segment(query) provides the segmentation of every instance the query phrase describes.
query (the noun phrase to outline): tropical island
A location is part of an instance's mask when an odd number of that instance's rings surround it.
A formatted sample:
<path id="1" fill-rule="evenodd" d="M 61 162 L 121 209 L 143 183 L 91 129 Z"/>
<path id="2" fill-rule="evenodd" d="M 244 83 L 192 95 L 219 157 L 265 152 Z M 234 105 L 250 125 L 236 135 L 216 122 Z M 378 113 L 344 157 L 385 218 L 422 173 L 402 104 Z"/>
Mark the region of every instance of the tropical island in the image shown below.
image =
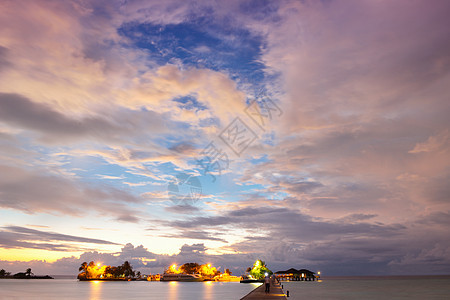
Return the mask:
<path id="1" fill-rule="evenodd" d="M 24 272 L 20 272 L 13 275 L 11 275 L 11 272 L 7 272 L 6 270 L 2 269 L 0 271 L 0 279 L 52 279 L 54 278 L 48 275 L 42 276 L 38 276 L 34 275 L 30 267 Z"/>
<path id="2" fill-rule="evenodd" d="M 266 276 L 270 276 L 274 273 L 272 271 L 268 269 L 265 262 L 259 259 L 257 260 L 256 260 L 252 267 L 248 267 L 246 271 L 246 274 L 242 276 L 241 283 L 263 282 Z"/>
<path id="3" fill-rule="evenodd" d="M 224 273 L 221 272 L 214 267 L 209 263 L 205 264 L 191 263 L 186 263 L 177 268 L 175 264 L 171 265 L 168 269 L 166 269 L 162 275 L 158 275 L 161 281 L 239 281 L 241 277 L 233 276 L 229 269 L 225 269 Z"/>
<path id="4" fill-rule="evenodd" d="M 195 262 L 185 263 L 179 267 L 175 264 L 170 265 L 169 267 L 165 268 L 162 274 L 144 275 L 139 271 L 135 271 L 130 263 L 126 260 L 121 266 L 116 266 L 102 265 L 101 263 L 89 262 L 83 262 L 79 268 L 80 272 L 77 277 L 80 281 L 133 281 L 137 280 L 152 281 L 239 281 L 242 283 L 263 282 L 265 277 L 272 275 L 279 280 L 300 281 L 311 281 L 320 278 L 320 271 L 317 276 L 314 272 L 304 269 L 296 269 L 292 268 L 285 271 L 272 272 L 263 260 L 257 259 L 251 267 L 247 268 L 245 273 L 241 276 L 233 276 L 230 270 L 226 268 L 223 273 L 209 263 L 203 264 L 199 264 Z M 25 273 L 17 273 L 25 276 L 30 276 L 31 268 Z"/>
<path id="5" fill-rule="evenodd" d="M 118 266 L 113 266 L 101 265 L 101 263 L 95 263 L 92 261 L 88 264 L 87 262 L 83 262 L 79 268 L 80 273 L 78 274 L 77 278 L 81 281 L 103 280 L 116 281 L 123 281 L 136 280 L 141 277 L 140 272 L 135 272 L 129 262 L 125 261 L 122 265 Z"/>
<path id="6" fill-rule="evenodd" d="M 138 271 L 134 271 L 128 260 L 118 267 L 105 265 L 91 261 L 90 263 L 83 262 L 79 268 L 80 272 L 77 277 L 80 281 L 94 281 L 98 280 L 105 281 L 132 281 L 136 280 L 159 281 L 239 281 L 242 277 L 233 276 L 230 270 L 226 269 L 224 273 L 219 271 L 209 263 L 205 264 L 191 263 L 186 263 L 177 268 L 177 264 L 173 264 L 164 270 L 163 274 L 148 275 L 142 274 Z"/>

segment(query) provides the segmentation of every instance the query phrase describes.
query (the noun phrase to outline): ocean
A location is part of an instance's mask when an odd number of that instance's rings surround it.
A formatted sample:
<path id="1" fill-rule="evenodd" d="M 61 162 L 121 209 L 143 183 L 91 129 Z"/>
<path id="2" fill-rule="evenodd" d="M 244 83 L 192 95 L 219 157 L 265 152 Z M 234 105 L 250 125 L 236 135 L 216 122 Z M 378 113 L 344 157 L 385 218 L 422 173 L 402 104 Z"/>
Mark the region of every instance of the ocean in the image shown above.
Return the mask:
<path id="1" fill-rule="evenodd" d="M 437 299 L 450 299 L 450 276 L 392 276 L 380 277 L 328 277 L 318 281 L 307 281 L 281 282 L 285 293 L 289 291 L 290 297 L 287 299 L 328 299 L 332 300 L 337 299 L 344 299 L 348 300 L 357 299 L 371 300 L 388 299 L 418 299 L 422 300 Z"/>
<path id="2" fill-rule="evenodd" d="M 161 300 L 165 299 L 174 300 L 210 300 L 214 299 L 225 300 L 233 300 L 240 299 L 260 284 L 242 284 L 238 282 L 149 282 L 143 281 L 121 282 L 80 282 L 75 279 L 31 280 L 1 279 L 0 284 L 0 299 L 84 299 L 88 300 L 113 299 L 156 299 Z M 393 276 L 391 277 L 327 277 L 318 282 L 282 282 L 285 294 L 289 289 L 290 297 L 287 299 L 361 299 L 365 300 L 378 299 L 418 299 L 422 300 L 435 299 L 450 299 L 450 276 L 415 277 Z"/>
<path id="3" fill-rule="evenodd" d="M 75 300 L 126 299 L 175 300 L 179 299 L 188 300 L 238 299 L 243 297 L 260 284 L 242 284 L 238 282 L 183 282 L 135 281 L 127 282 L 113 281 L 109 282 L 101 281 L 97 281 L 81 282 L 75 279 L 32 280 L 20 279 L 0 279 L 0 300 L 12 299 L 16 300 L 29 299 L 62 299 Z"/>

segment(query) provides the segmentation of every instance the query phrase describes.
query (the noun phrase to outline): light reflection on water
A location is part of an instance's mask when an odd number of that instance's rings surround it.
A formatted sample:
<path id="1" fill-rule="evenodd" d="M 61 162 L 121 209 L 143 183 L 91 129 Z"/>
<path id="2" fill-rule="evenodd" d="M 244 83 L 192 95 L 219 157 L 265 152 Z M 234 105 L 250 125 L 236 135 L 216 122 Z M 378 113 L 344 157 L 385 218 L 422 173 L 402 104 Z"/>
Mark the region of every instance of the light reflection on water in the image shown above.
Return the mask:
<path id="1" fill-rule="evenodd" d="M 101 299 L 102 281 L 91 281 L 89 282 L 90 290 L 90 300 L 99 300 Z"/>
<path id="2" fill-rule="evenodd" d="M 168 297 L 168 299 L 178 299 L 179 296 L 178 295 L 179 282 L 173 281 L 169 282 L 168 283 L 169 287 L 167 295 Z"/>
<path id="3" fill-rule="evenodd" d="M 109 282 L 101 281 L 80 282 L 74 279 L 32 280 L 25 280 L 0 280 L 0 299 L 65 299 L 72 300 L 87 299 L 91 300 L 114 299 L 139 299 L 178 300 L 176 299 L 190 300 L 240 299 L 259 285 L 257 284 L 242 284 L 238 282 L 214 282 L 210 281 L 202 282 L 162 282 L 132 281 L 128 282 L 116 281 Z"/>

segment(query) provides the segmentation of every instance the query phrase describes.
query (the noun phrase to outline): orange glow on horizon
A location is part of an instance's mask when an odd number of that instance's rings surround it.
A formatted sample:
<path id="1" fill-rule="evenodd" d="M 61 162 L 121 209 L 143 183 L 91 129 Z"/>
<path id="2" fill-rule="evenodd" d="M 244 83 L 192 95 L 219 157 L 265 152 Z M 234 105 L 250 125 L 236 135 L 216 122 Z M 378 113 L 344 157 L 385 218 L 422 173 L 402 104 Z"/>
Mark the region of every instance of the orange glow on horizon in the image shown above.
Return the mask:
<path id="1" fill-rule="evenodd" d="M 9 261 L 25 261 L 23 262 L 36 260 L 45 261 L 51 263 L 55 262 L 59 259 L 70 256 L 75 256 L 75 257 L 79 256 L 84 252 L 73 252 L 53 251 L 38 249 L 14 249 L 12 252 L 11 249 L 0 248 L 0 256 L 2 260 Z"/>

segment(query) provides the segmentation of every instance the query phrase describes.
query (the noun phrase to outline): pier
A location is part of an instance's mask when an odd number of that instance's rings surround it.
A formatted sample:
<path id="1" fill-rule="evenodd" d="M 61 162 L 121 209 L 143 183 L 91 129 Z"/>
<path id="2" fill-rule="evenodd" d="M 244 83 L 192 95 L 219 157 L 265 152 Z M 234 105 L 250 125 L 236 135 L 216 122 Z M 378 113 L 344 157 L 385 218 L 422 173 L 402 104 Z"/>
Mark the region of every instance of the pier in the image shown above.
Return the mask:
<path id="1" fill-rule="evenodd" d="M 259 299 L 268 300 L 276 300 L 287 299 L 286 295 L 284 294 L 280 284 L 278 282 L 273 279 L 271 279 L 270 288 L 270 293 L 265 293 L 265 285 L 264 283 L 260 286 L 256 288 L 248 294 L 242 298 L 240 299 L 243 300 L 255 300 Z"/>

